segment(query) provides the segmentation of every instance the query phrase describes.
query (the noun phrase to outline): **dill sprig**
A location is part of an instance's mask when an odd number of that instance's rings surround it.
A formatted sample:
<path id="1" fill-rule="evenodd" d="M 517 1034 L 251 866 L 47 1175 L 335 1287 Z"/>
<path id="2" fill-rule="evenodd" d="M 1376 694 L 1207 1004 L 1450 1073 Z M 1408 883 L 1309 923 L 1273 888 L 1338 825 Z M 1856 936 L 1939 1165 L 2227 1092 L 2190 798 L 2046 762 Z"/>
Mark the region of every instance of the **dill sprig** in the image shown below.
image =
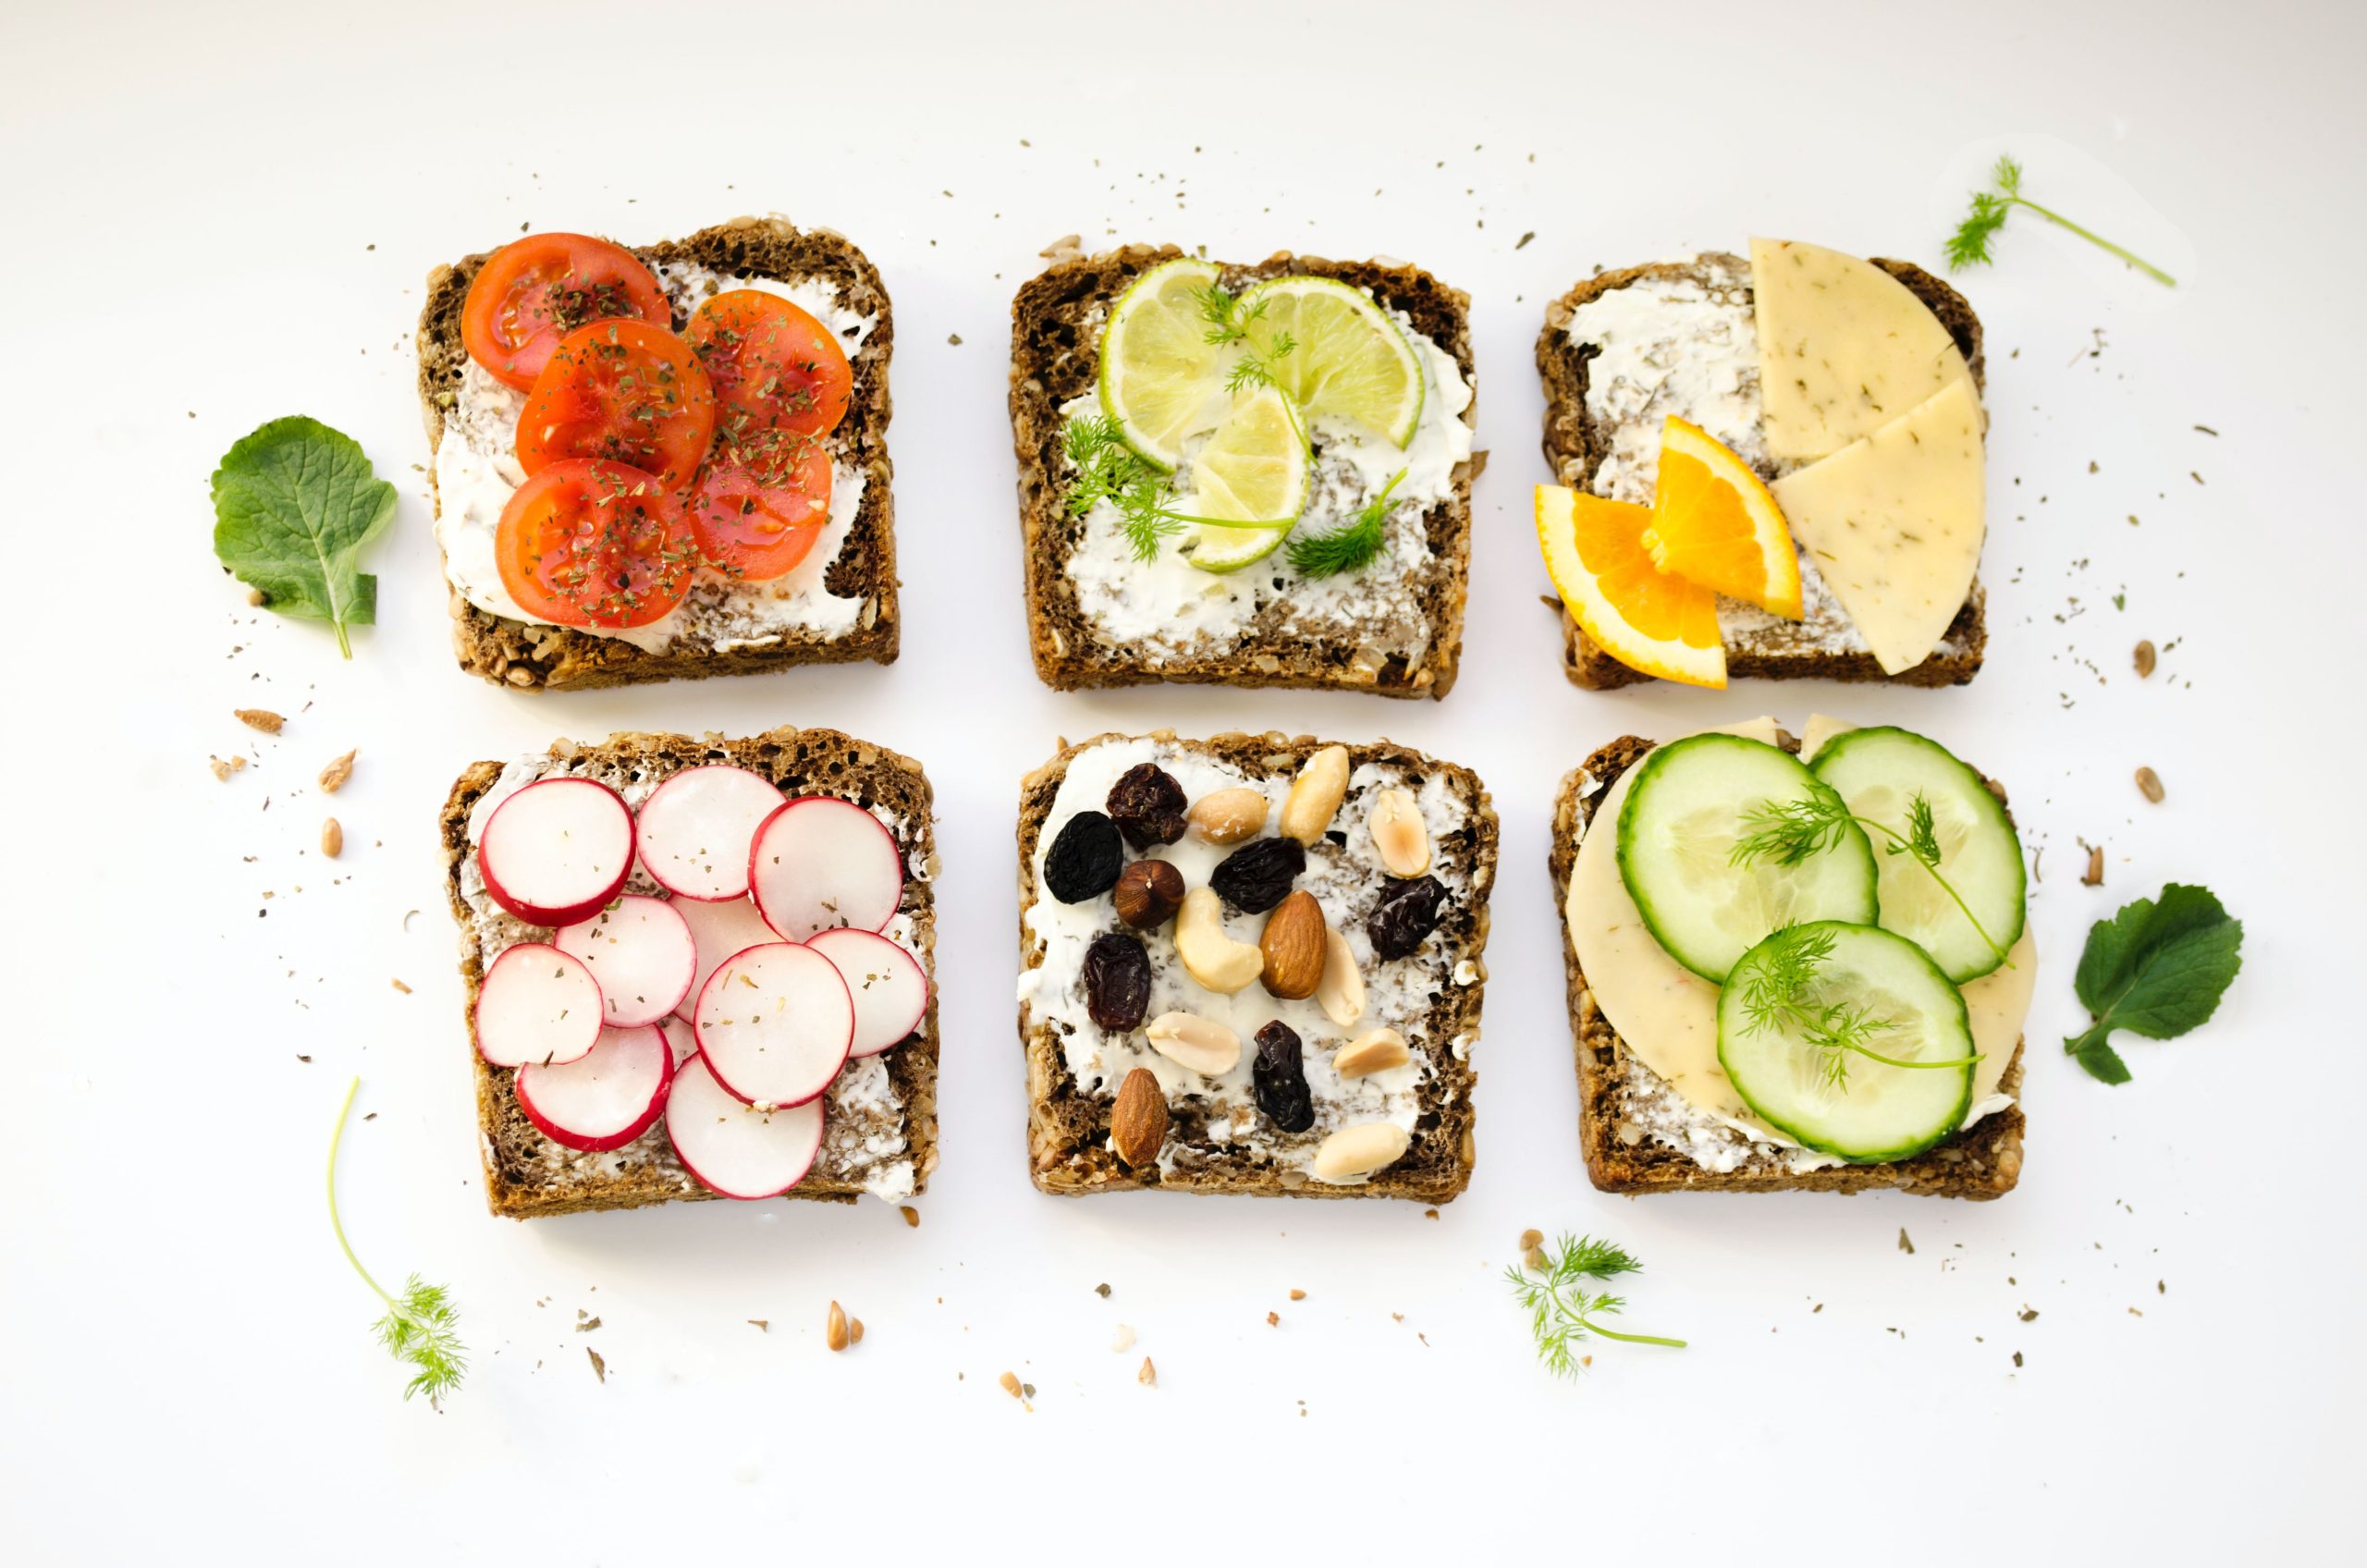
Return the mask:
<path id="1" fill-rule="evenodd" d="M 442 1396 L 460 1388 L 466 1371 L 466 1353 L 457 1335 L 457 1316 L 444 1286 L 426 1284 L 417 1273 L 410 1276 L 399 1298 L 386 1292 L 362 1265 L 346 1237 L 336 1204 L 337 1155 L 359 1084 L 358 1076 L 350 1083 L 338 1114 L 327 1163 L 327 1195 L 332 1223 L 339 1246 L 357 1273 L 386 1304 L 389 1310 L 373 1328 L 377 1338 L 396 1358 L 415 1369 L 404 1390 L 405 1399 L 423 1393 L 439 1411 Z"/>
<path id="2" fill-rule="evenodd" d="M 1917 791 L 1908 801 L 1907 831 L 1902 834 L 1885 823 L 1852 813 L 1838 793 L 1821 786 L 1807 797 L 1784 802 L 1765 801 L 1743 814 L 1743 831 L 1730 851 L 1729 864 L 1742 868 L 1768 859 L 1782 866 L 1795 866 L 1838 845 L 1852 823 L 1883 836 L 1885 854 L 1912 856 L 1950 899 L 2002 965 L 2013 967 L 2006 949 L 1993 938 L 1939 865 L 1943 857 L 1933 809 L 1924 792 Z"/>
<path id="3" fill-rule="evenodd" d="M 1261 531 L 1289 527 L 1294 520 L 1251 521 L 1221 519 L 1180 511 L 1168 505 L 1173 496 L 1171 477 L 1160 473 L 1126 444 L 1118 420 L 1107 415 L 1073 416 L 1063 429 L 1064 452 L 1076 472 L 1065 495 L 1073 515 L 1083 516 L 1105 499 L 1112 504 L 1135 559 L 1145 562 L 1154 559 L 1162 542 L 1188 525 Z"/>
<path id="4" fill-rule="evenodd" d="M 2001 156 L 1991 174 L 1994 190 L 1972 192 L 1970 211 L 1944 245 L 1950 271 L 1958 271 L 1968 265 L 1992 263 L 1991 240 L 2005 226 L 2013 207 L 2021 207 L 2079 236 L 2171 288 L 2177 280 L 2165 272 L 2079 224 L 2021 194 L 2022 168 L 2011 156 Z"/>
<path id="5" fill-rule="evenodd" d="M 1592 1286 L 1640 1269 L 1640 1263 L 1612 1242 L 1564 1233 L 1533 1271 L 1517 1264 L 1507 1267 L 1505 1278 L 1520 1305 L 1529 1313 L 1531 1330 L 1540 1359 L 1556 1377 L 1576 1378 L 1583 1365 L 1572 1348 L 1592 1334 L 1619 1341 L 1684 1348 L 1686 1341 L 1664 1337 L 1621 1332 L 1608 1328 L 1596 1319 L 1624 1311 L 1625 1299 Z"/>
<path id="6" fill-rule="evenodd" d="M 1849 1061 L 1854 1055 L 1900 1069 L 1958 1069 L 1979 1060 L 1980 1057 L 1926 1060 L 1903 1060 L 1874 1050 L 1870 1042 L 1902 1027 L 1895 1020 L 1879 1016 L 1868 1008 L 1819 999 L 1815 990 L 1833 957 L 1835 944 L 1832 931 L 1797 925 L 1781 928 L 1759 949 L 1742 986 L 1742 1004 L 1750 1033 L 1793 1028 L 1818 1055 L 1821 1076 L 1835 1091 L 1846 1093 Z"/>
<path id="7" fill-rule="evenodd" d="M 1287 557 L 1293 568 L 1309 580 L 1360 570 L 1387 550 L 1386 519 L 1389 497 L 1408 471 L 1401 470 L 1345 523 L 1321 533 L 1295 536 L 1288 545 Z"/>
<path id="8" fill-rule="evenodd" d="M 1219 285 L 1211 284 L 1195 291 L 1205 321 L 1204 340 L 1213 347 L 1237 347 L 1241 353 L 1227 374 L 1227 390 L 1236 394 L 1247 388 L 1275 385 L 1273 364 L 1290 355 L 1297 345 L 1287 331 L 1276 337 L 1262 353 L 1252 344 L 1247 327 L 1266 315 L 1269 301 L 1259 300 L 1243 309 L 1237 295 Z"/>

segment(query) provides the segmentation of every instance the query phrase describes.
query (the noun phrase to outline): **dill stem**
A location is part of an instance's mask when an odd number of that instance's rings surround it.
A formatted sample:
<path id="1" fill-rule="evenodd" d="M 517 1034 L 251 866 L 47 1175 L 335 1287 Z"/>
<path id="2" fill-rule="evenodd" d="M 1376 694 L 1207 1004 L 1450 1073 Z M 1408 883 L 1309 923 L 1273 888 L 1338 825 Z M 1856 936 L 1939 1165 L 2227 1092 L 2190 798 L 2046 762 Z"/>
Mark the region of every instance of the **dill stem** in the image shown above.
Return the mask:
<path id="1" fill-rule="evenodd" d="M 2168 287 L 2177 287 L 2177 280 L 2165 272 L 2084 227 L 2052 210 L 2017 194 L 2008 194 L 2002 199 L 2008 202 L 2019 205 L 2091 242 Z"/>
<path id="2" fill-rule="evenodd" d="M 1983 1057 L 1979 1054 L 1965 1058 L 1942 1060 L 1907 1060 L 1889 1058 L 1861 1045 L 1851 1045 L 1846 1048 L 1878 1062 L 1896 1068 L 1915 1070 L 1929 1069 L 1952 1069 L 1978 1063 Z"/>
<path id="3" fill-rule="evenodd" d="M 362 1265 L 351 1247 L 342 1227 L 336 1198 L 337 1162 L 342 1136 L 360 1082 L 357 1074 L 350 1082 L 339 1111 L 328 1156 L 326 1183 L 329 1210 L 336 1237 L 349 1262 L 360 1276 L 390 1307 L 400 1313 L 401 1305 L 380 1286 Z"/>
<path id="4" fill-rule="evenodd" d="M 1652 1344 L 1674 1348 L 1686 1348 L 1686 1341 L 1677 1339 L 1650 1335 L 1621 1332 L 1602 1326 L 1580 1315 L 1577 1321 L 1589 1331 L 1608 1339 L 1628 1342 Z"/>
<path id="5" fill-rule="evenodd" d="M 2006 949 L 1996 942 L 1948 879 L 1941 874 L 1936 865 L 1924 862 L 1919 855 L 1914 855 L 1908 840 L 1886 825 L 1862 816 L 1854 819 L 1883 833 L 1888 839 L 1917 861 L 1947 895 L 1984 943 L 1998 957 L 2003 967 L 2015 968 Z"/>

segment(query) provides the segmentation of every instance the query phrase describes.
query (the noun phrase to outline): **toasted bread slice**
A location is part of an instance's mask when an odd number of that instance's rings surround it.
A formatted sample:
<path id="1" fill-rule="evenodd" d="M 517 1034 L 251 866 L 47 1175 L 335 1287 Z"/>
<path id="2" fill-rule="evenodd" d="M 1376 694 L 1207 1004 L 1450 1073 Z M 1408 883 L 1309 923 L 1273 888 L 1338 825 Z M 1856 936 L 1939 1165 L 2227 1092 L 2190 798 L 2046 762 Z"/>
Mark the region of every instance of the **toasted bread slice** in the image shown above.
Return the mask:
<path id="1" fill-rule="evenodd" d="M 833 557 L 818 564 L 820 587 L 836 599 L 856 601 L 844 630 L 795 624 L 761 635 L 740 635 L 726 622 L 730 585 L 703 581 L 685 606 L 701 605 L 706 614 L 666 646 L 648 649 L 617 637 L 510 619 L 472 604 L 456 586 L 450 599 L 456 652 L 463 670 L 520 689 L 575 689 L 763 671 L 810 663 L 895 660 L 900 647 L 891 472 L 886 437 L 891 407 L 888 376 L 894 335 L 889 301 L 876 268 L 848 239 L 826 229 L 799 230 L 782 218 L 740 217 L 681 239 L 634 249 L 645 264 L 690 264 L 717 273 L 791 283 L 815 279 L 831 287 L 842 307 L 873 321 L 849 356 L 854 382 L 846 415 L 827 441 L 835 463 L 864 479 L 860 502 Z M 460 319 L 468 288 L 488 256 L 480 253 L 431 273 L 418 331 L 419 388 L 431 453 L 438 447 L 468 368 Z M 678 300 L 676 329 L 688 321 Z"/>
<path id="2" fill-rule="evenodd" d="M 911 759 L 835 730 L 783 728 L 742 740 L 621 732 L 593 747 L 560 741 L 539 758 L 472 764 L 458 778 L 439 815 L 448 900 L 460 932 L 461 970 L 466 994 L 462 1036 L 473 1065 L 487 1202 L 493 1213 L 520 1219 L 717 1196 L 685 1170 L 672 1150 L 663 1119 L 641 1138 L 609 1154 L 578 1154 L 546 1138 L 520 1110 L 510 1071 L 490 1067 L 465 1041 L 485 965 L 510 941 L 546 939 L 492 904 L 474 872 L 471 815 L 512 768 L 511 781 L 565 774 L 598 778 L 633 800 L 673 772 L 710 763 L 730 763 L 761 774 L 791 793 L 839 795 L 881 815 L 896 838 L 907 869 L 900 914 L 910 922 L 909 943 L 933 979 L 935 937 L 933 795 L 919 765 Z M 933 985 L 925 1017 L 914 1035 L 881 1056 L 849 1064 L 828 1093 L 823 1145 L 807 1175 L 786 1197 L 849 1202 L 866 1191 L 889 1200 L 922 1192 L 938 1159 L 937 1096 L 939 1015 Z"/>
<path id="3" fill-rule="evenodd" d="M 1789 621 L 1729 601 L 1721 601 L 1728 679 L 1816 679 L 1937 687 L 1966 683 L 1979 671 L 1986 650 L 1985 590 L 1977 582 L 1931 657 L 1895 676 L 1887 676 L 1804 557 L 1803 576 L 1811 588 L 1806 619 Z M 1588 410 L 1589 367 L 1599 350 L 1570 337 L 1569 323 L 1581 306 L 1641 281 L 1685 279 L 1713 288 L 1720 277 L 1748 276 L 1748 261 L 1716 251 L 1691 259 L 1601 272 L 1549 304 L 1535 355 L 1547 397 L 1542 447 L 1555 483 L 1588 491 L 1613 446 L 1617 428 Z M 1984 374 L 1981 325 L 1967 300 L 1946 283 L 1909 263 L 1877 258 L 1873 262 L 1920 299 L 1948 331 L 1981 386 Z M 1621 663 L 1589 639 L 1566 609 L 1562 609 L 1565 672 L 1571 682 L 1591 689 L 1609 689 L 1653 679 Z M 1772 466 L 1758 463 L 1762 480 L 1775 477 Z"/>
<path id="4" fill-rule="evenodd" d="M 1772 1192 L 1796 1190 L 1846 1193 L 1895 1189 L 1923 1195 L 1991 1200 L 2013 1189 L 2020 1174 L 2025 1118 L 2020 1102 L 2024 1052 L 2018 1044 L 1998 1087 L 2015 1101 L 1915 1158 L 1901 1161 L 1797 1170 L 1790 1169 L 1782 1152 L 1714 1123 L 1690 1130 L 1733 1162 L 1733 1169 L 1718 1172 L 1646 1129 L 1662 1112 L 1643 1109 L 1645 1101 L 1665 1102 L 1674 1092 L 1636 1056 L 1597 1009 L 1563 911 L 1580 841 L 1611 785 L 1651 750 L 1655 742 L 1627 735 L 1602 746 L 1563 779 L 1555 802 L 1550 867 L 1557 914 L 1562 923 L 1579 1092 L 1579 1135 L 1589 1179 L 1600 1191 L 1635 1194 L 1682 1191 Z M 1785 735 L 1786 749 L 1798 750 L 1798 741 Z"/>
<path id="5" fill-rule="evenodd" d="M 1237 633 L 1206 634 L 1180 649 L 1162 649 L 1148 639 L 1111 636 L 1085 613 L 1068 569 L 1085 530 L 1063 498 L 1070 467 L 1062 447 L 1062 406 L 1095 388 L 1101 325 L 1110 307 L 1140 273 L 1184 253 L 1175 246 L 1133 245 L 1091 256 L 1069 250 L 1022 288 L 1014 300 L 1010 406 L 1015 440 L 1030 637 L 1039 677 L 1062 691 L 1164 681 L 1366 691 L 1396 697 L 1443 696 L 1455 680 L 1468 578 L 1471 484 L 1484 454 L 1456 466 L 1450 494 L 1431 505 L 1422 521 L 1429 559 L 1414 566 L 1386 555 L 1364 575 L 1395 600 L 1385 651 L 1367 631 L 1299 615 L 1287 593 L 1267 601 Z M 1456 363 L 1466 383 L 1476 387 L 1466 295 L 1411 264 L 1380 262 L 1335 262 L 1282 251 L 1253 266 L 1226 266 L 1225 284 L 1235 289 L 1263 278 L 1293 274 L 1320 276 L 1368 289 L 1383 308 L 1399 311 Z M 1476 425 L 1475 408 L 1461 416 Z"/>

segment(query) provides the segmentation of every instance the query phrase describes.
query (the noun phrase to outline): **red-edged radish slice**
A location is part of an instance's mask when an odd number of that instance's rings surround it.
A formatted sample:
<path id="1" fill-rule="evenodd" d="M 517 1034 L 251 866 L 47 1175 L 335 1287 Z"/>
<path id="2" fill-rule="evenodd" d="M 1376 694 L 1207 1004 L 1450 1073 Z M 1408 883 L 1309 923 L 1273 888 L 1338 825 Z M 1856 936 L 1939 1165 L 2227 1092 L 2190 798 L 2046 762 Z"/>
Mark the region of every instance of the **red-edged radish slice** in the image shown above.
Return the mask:
<path id="1" fill-rule="evenodd" d="M 855 1029 L 850 1058 L 877 1055 L 907 1039 L 924 1019 L 929 993 L 928 981 L 917 960 L 903 946 L 885 937 L 863 930 L 845 928 L 817 933 L 804 945 L 823 954 L 838 969 L 854 1001 Z"/>
<path id="2" fill-rule="evenodd" d="M 586 778 L 562 777 L 544 779 L 519 790 L 496 808 L 483 828 L 478 850 L 479 867 L 488 892 L 505 910 L 528 924 L 553 927 L 573 924 L 595 913 L 614 897 L 630 874 L 633 856 L 633 819 L 622 798 L 607 786 Z"/>
<path id="3" fill-rule="evenodd" d="M 515 1088 L 520 1106 L 529 1121 L 553 1141 L 581 1152 L 606 1152 L 632 1142 L 653 1126 L 666 1104 L 676 1064 L 663 1035 L 655 1025 L 602 1028 L 592 1052 L 573 1062 L 520 1066 L 515 1075 Z"/>
<path id="4" fill-rule="evenodd" d="M 704 1185 L 725 1197 L 752 1201 L 779 1195 L 797 1184 L 808 1171 L 823 1140 L 824 1107 L 819 1098 L 795 1107 L 758 1110 L 732 1096 L 714 1077 L 703 1054 L 681 1063 L 669 1092 L 667 1107 L 667 1131 L 681 1164 Z"/>
<path id="5" fill-rule="evenodd" d="M 679 1016 L 670 1016 L 660 1021 L 657 1025 L 670 1047 L 673 1066 L 678 1069 L 697 1051 L 695 1031 L 690 1023 Z"/>
<path id="6" fill-rule="evenodd" d="M 697 969 L 691 992 L 677 1009 L 677 1014 L 687 1020 L 694 1016 L 697 1001 L 715 968 L 731 956 L 749 948 L 782 940 L 779 935 L 767 925 L 751 900 L 714 902 L 688 899 L 676 901 L 676 912 L 683 917 L 692 932 L 697 948 Z"/>
<path id="7" fill-rule="evenodd" d="M 757 827 L 785 803 L 781 790 L 754 772 L 732 766 L 717 765 L 688 768 L 661 782 L 641 807 L 636 827 L 641 864 L 656 882 L 681 898 L 704 900 L 733 900 L 748 894 L 751 849 Z"/>
<path id="8" fill-rule="evenodd" d="M 601 987 L 607 1025 L 620 1028 L 652 1023 L 672 1011 L 688 998 L 698 971 L 698 950 L 690 926 L 667 900 L 641 895 L 625 895 L 582 922 L 558 929 L 553 944 L 584 962 Z"/>
<path id="9" fill-rule="evenodd" d="M 891 834 L 870 812 L 836 797 L 810 796 L 790 801 L 760 827 L 752 848 L 751 883 L 757 907 L 767 923 L 787 941 L 801 941 L 821 930 L 848 926 L 877 932 L 892 919 L 899 904 L 903 877 L 901 855 Z"/>
<path id="10" fill-rule="evenodd" d="M 473 1011 L 472 1027 L 476 1047 L 489 1064 L 503 1067 L 578 1061 L 593 1050 L 600 1032 L 603 1009 L 600 987 L 586 965 L 548 943 L 518 943 L 501 951 L 484 974 Z"/>
<path id="11" fill-rule="evenodd" d="M 693 1021 L 701 1052 L 715 1078 L 735 1097 L 755 1105 L 793 1106 L 819 1096 L 844 1064 L 853 1037 L 855 1016 L 851 992 L 829 959 L 802 945 L 776 942 L 746 949 L 719 965 L 701 993 Z"/>

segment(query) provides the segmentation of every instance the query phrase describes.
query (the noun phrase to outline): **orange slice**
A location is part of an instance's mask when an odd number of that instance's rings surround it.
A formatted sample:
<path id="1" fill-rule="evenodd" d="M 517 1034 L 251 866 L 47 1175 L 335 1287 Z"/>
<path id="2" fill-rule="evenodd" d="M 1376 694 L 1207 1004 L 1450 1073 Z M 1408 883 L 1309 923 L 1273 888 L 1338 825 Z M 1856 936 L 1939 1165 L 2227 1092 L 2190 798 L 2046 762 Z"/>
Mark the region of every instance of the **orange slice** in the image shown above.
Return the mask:
<path id="1" fill-rule="evenodd" d="M 1714 593 L 1658 569 L 1641 539 L 1653 513 L 1642 506 L 1611 501 L 1560 486 L 1539 485 L 1535 491 L 1535 515 L 1543 558 L 1562 600 L 1589 637 L 1622 663 L 1645 674 L 1698 686 L 1724 688 L 1725 666 Z"/>
<path id="2" fill-rule="evenodd" d="M 1651 521 L 1641 537 L 1655 564 L 1695 583 L 1792 619 L 1804 613 L 1798 563 L 1790 533 L 1773 496 L 1744 460 L 1699 427 L 1674 416 L 1665 419 Z"/>

